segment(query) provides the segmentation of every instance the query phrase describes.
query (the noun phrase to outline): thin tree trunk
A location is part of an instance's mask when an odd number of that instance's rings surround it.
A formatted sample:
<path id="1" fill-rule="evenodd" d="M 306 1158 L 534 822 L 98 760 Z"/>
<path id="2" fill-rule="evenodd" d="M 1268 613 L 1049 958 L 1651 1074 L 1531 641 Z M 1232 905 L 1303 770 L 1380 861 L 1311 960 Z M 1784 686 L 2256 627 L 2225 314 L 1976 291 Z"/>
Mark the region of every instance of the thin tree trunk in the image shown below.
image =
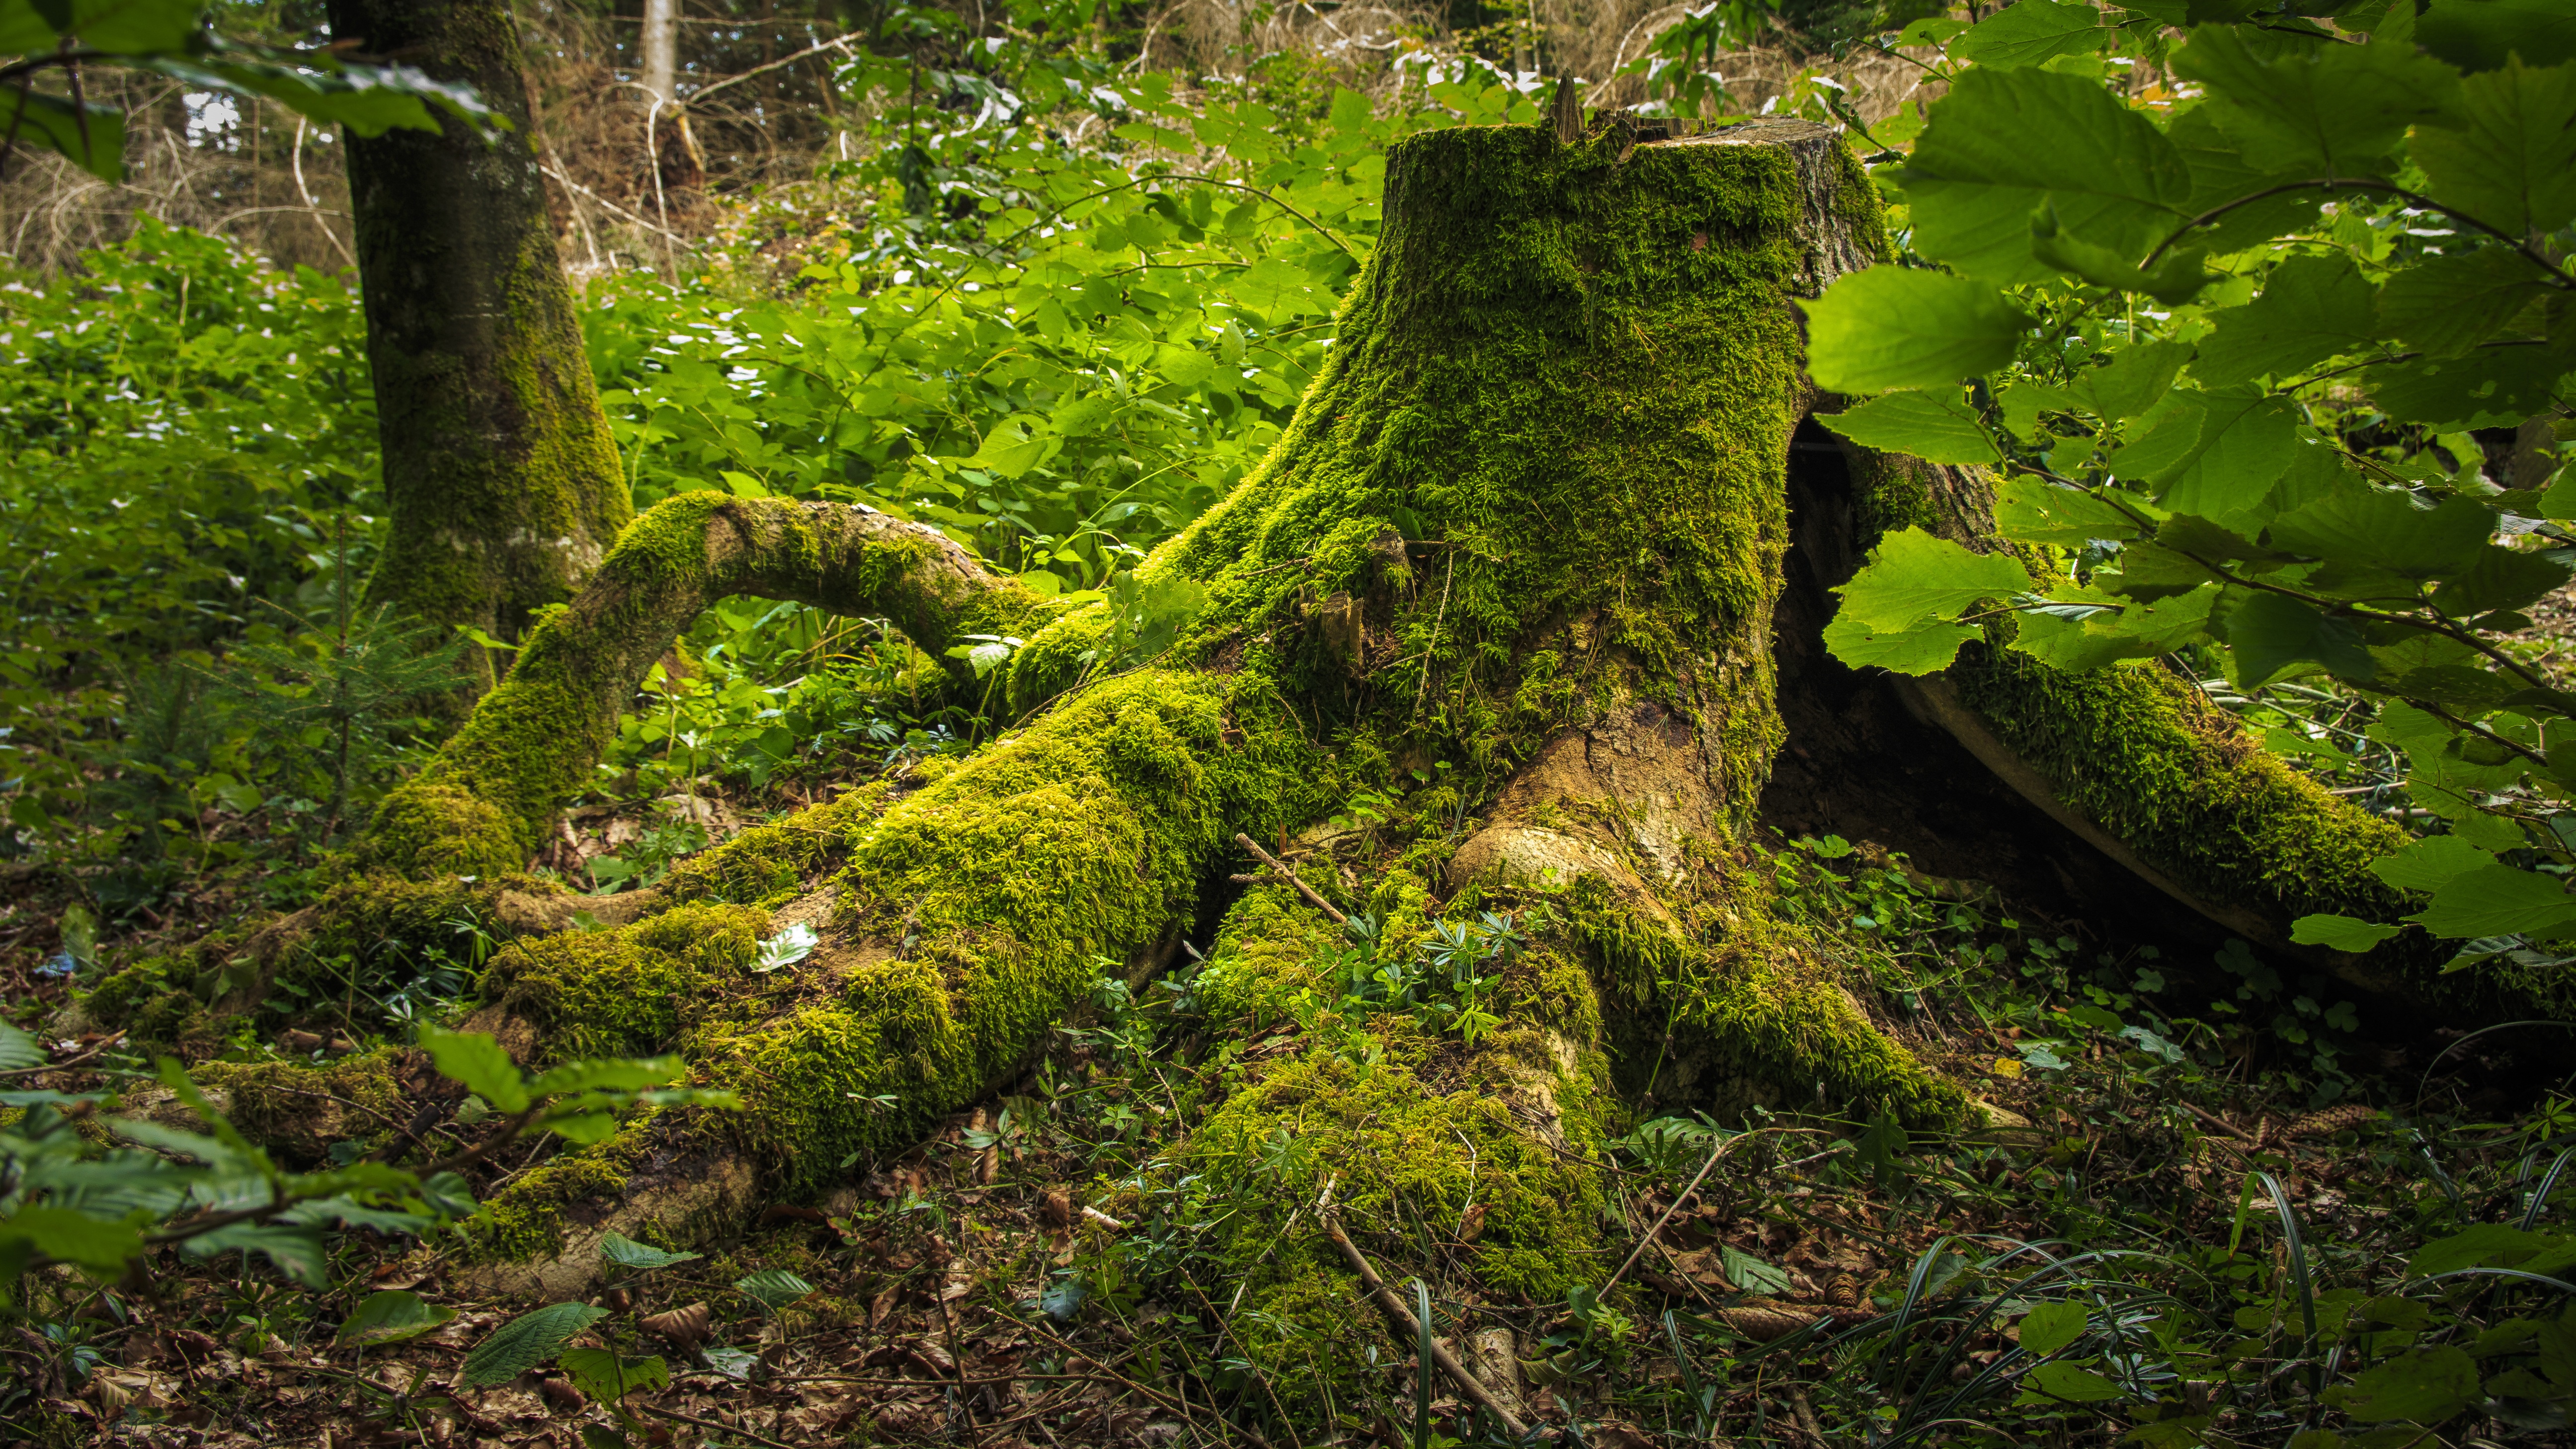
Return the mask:
<path id="1" fill-rule="evenodd" d="M 471 626 L 505 641 L 519 636 L 533 610 L 568 599 L 632 515 L 622 467 L 590 372 L 546 207 L 515 20 L 503 0 L 331 0 L 329 15 L 337 38 L 475 88 L 511 129 L 485 140 L 451 118 L 440 135 L 401 130 L 345 141 L 392 533 L 367 593 L 440 626 Z M 475 692 L 490 688 L 494 664 L 478 646 L 469 655 Z"/>

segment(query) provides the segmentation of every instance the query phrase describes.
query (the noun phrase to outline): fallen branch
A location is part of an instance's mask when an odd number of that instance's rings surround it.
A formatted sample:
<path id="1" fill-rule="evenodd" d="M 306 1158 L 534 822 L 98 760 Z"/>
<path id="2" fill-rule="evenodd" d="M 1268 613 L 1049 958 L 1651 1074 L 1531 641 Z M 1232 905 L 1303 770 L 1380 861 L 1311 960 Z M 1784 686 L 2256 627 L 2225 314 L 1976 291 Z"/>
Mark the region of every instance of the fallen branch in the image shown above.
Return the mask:
<path id="1" fill-rule="evenodd" d="M 1325 1231 L 1361 1279 L 1362 1287 L 1411 1344 L 1427 1342 L 1423 1326 L 1381 1279 L 1342 1228 L 1330 1200 L 1330 1183 L 1317 1206 Z M 1428 1340 L 1432 1360 L 1460 1389 L 1466 1398 L 1494 1415 L 1509 1435 L 1518 1438 L 1527 1432 L 1524 1425 L 1489 1392 L 1449 1351 L 1433 1339 Z"/>
<path id="2" fill-rule="evenodd" d="M 738 1436 L 775 1449 L 796 1449 L 796 1447 L 744 1428 L 642 1403 L 636 1403 L 629 1406 L 643 1413 L 667 1420 L 685 1423 L 720 1433 Z"/>
<path id="3" fill-rule="evenodd" d="M 1658 1234 L 1684 1201 L 1690 1197 L 1720 1158 L 1734 1142 L 1742 1140 L 1740 1136 L 1722 1139 L 1682 1191 L 1677 1195 L 1602 1288 L 1599 1295 L 1604 1300 L 1650 1243 L 1655 1242 Z"/>
<path id="4" fill-rule="evenodd" d="M 1266 851 L 1245 834 L 1238 832 L 1234 839 L 1272 872 L 1290 884 L 1308 901 L 1338 925 L 1347 926 L 1349 918 L 1303 881 L 1284 863 Z"/>

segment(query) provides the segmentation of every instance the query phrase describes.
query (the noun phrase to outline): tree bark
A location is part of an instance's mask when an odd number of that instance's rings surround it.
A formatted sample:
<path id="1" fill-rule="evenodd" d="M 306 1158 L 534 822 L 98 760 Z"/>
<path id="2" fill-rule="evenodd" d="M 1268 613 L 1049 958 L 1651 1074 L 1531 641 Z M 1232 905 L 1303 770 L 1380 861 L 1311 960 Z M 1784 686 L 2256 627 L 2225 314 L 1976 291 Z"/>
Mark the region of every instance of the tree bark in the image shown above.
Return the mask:
<path id="1" fill-rule="evenodd" d="M 369 585 L 369 596 L 439 625 L 472 626 L 506 642 L 520 636 L 534 610 L 569 599 L 632 515 L 621 462 L 601 409 L 548 217 L 515 21 L 503 0 L 331 0 L 333 33 L 361 48 L 473 86 L 510 128 L 487 139 L 448 116 L 439 135 L 397 130 L 375 138 L 345 137 L 390 521 L 385 553 Z M 478 646 L 468 652 L 473 692 L 489 688 L 496 669 Z"/>
<path id="2" fill-rule="evenodd" d="M 1149 594 L 1201 600 L 1173 647 L 1151 661 L 1121 660 L 1109 604 L 1064 611 L 984 572 L 931 533 L 836 505 L 674 500 L 632 528 L 575 605 L 537 630 L 509 680 L 372 825 L 351 901 L 496 890 L 591 764 L 633 682 L 698 607 L 736 591 L 892 616 L 925 645 L 973 632 L 1027 637 L 1000 677 L 956 680 L 1022 720 L 971 758 L 876 784 L 708 851 L 623 908 L 618 930 L 526 934 L 495 960 L 478 1022 L 529 1062 L 675 1049 L 746 1103 L 739 1115 L 652 1117 L 514 1180 L 472 1231 L 492 1286 L 578 1287 L 606 1230 L 685 1235 L 738 1219 L 756 1190 L 819 1195 L 1016 1075 L 1107 976 L 1157 971 L 1186 935 L 1206 945 L 1186 988 L 1221 1037 L 1296 1028 L 1160 1158 L 1169 1212 L 1213 1202 L 1198 1240 L 1244 1287 L 1231 1329 L 1250 1359 L 1335 1395 L 1370 1372 L 1345 1264 L 1308 1211 L 1328 1188 L 1350 1233 L 1382 1259 L 1544 1302 L 1607 1275 L 1605 1145 L 1649 1105 L 1822 1111 L 1934 1129 L 1973 1126 L 1982 1109 L 1918 1058 L 1860 970 L 1869 947 L 1783 918 L 1750 833 L 1762 810 L 1867 817 L 1838 777 L 1911 780 L 1877 816 L 1897 833 L 2043 842 L 2084 904 L 2135 910 L 2144 866 L 2184 896 L 2268 929 L 2311 899 L 2353 897 L 2375 825 L 2281 768 L 2164 674 L 2034 675 L 1998 651 L 1969 660 L 1947 685 L 1956 708 L 1908 710 L 1816 653 L 1823 594 L 1884 530 L 1914 522 L 1990 548 L 1987 478 L 1817 445 L 1794 305 L 1883 248 L 1875 193 L 1830 132 L 1791 122 L 1668 138 L 1621 121 L 1572 143 L 1517 126 L 1429 132 L 1390 151 L 1382 242 L 1363 267 L 1326 366 L 1264 467 L 1139 569 Z M 1435 921 L 1511 916 L 1476 1030 L 1350 996 L 1348 972 L 1408 963 Z M 1237 886 L 1238 832 L 1279 850 L 1365 931 L 1353 933 L 1283 880 Z M 791 921 L 825 926 L 825 945 L 790 972 L 753 973 L 754 942 Z M 1384 832 L 1328 823 L 1362 790 L 1404 798 Z"/>

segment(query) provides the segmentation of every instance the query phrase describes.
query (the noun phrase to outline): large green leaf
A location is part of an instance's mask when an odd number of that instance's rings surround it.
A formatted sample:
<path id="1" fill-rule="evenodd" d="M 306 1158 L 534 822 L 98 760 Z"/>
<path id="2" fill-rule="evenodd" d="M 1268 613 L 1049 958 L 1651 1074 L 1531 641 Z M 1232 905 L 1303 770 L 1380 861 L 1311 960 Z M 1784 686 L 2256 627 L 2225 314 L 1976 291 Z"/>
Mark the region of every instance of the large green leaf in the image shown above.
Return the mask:
<path id="1" fill-rule="evenodd" d="M 2380 330 L 2433 357 L 2459 356 L 2493 336 L 2538 300 L 2555 290 L 2541 270 L 2514 249 L 2498 246 L 2430 258 L 2394 273 L 2380 290 L 2377 311 Z"/>
<path id="2" fill-rule="evenodd" d="M 2456 876 L 2496 864 L 2494 855 L 2453 834 L 2420 837 L 2398 850 L 2369 864 L 2371 872 L 2393 888 L 2431 894 Z"/>
<path id="3" fill-rule="evenodd" d="M 2195 29 L 2171 62 L 2176 73 L 2205 87 L 2213 120 L 2244 147 L 2246 164 L 2268 171 L 2303 171 L 2319 179 L 2385 175 L 2389 156 L 2412 125 L 2433 123 L 2458 114 L 2460 81 L 2456 70 L 2407 46 L 2335 44 L 2262 32 L 2248 26 L 2203 25 Z"/>
<path id="4" fill-rule="evenodd" d="M 56 151 L 104 181 L 123 180 L 124 114 L 114 107 L 75 103 L 49 94 L 0 87 L 0 135 L 13 135 L 18 145 L 40 145 Z"/>
<path id="5" fill-rule="evenodd" d="M 451 1307 L 430 1304 L 409 1290 L 385 1290 L 372 1293 L 353 1309 L 334 1337 L 335 1344 L 366 1346 L 405 1340 L 433 1330 L 454 1319 L 457 1311 Z"/>
<path id="6" fill-rule="evenodd" d="M 33 1036 L 4 1020 L 0 1020 L 0 1071 L 21 1071 L 47 1065 L 51 1056 Z"/>
<path id="7" fill-rule="evenodd" d="M 796 1274 L 783 1270 L 771 1269 L 753 1273 L 737 1281 L 734 1286 L 761 1304 L 766 1310 L 775 1313 L 815 1292 L 813 1285 Z"/>
<path id="8" fill-rule="evenodd" d="M 1834 432 L 1868 448 L 1908 455 L 1928 462 L 1951 464 L 1998 462 L 2003 455 L 1980 418 L 1956 388 L 1893 391 L 1835 415 L 1817 414 L 1817 421 Z"/>
<path id="9" fill-rule="evenodd" d="M 2216 388 L 2266 376 L 2289 378 L 2331 357 L 2376 350 L 2375 293 L 2350 258 L 2340 254 L 2293 257 L 2284 261 L 2266 277 L 2262 292 L 2249 303 L 2211 313 L 2212 332 L 2201 340 L 2190 368 L 2195 379 Z"/>
<path id="10" fill-rule="evenodd" d="M 460 1373 L 461 1381 L 470 1387 L 489 1387 L 504 1383 L 552 1359 L 570 1339 L 607 1314 L 607 1310 L 582 1303 L 562 1303 L 535 1310 L 506 1323 L 468 1353 Z"/>
<path id="11" fill-rule="evenodd" d="M 2553 938 L 2576 924 L 2576 896 L 2568 895 L 2561 879 L 2495 863 L 2451 877 L 2436 889 L 2428 909 L 2409 918 L 2439 936 L 2462 939 L 2518 934 Z"/>
<path id="12" fill-rule="evenodd" d="M 1853 580 L 1835 590 L 1842 596 L 1841 616 L 1881 629 L 1907 629 L 1931 620 L 1954 618 L 1981 603 L 2029 591 L 2033 583 L 2024 565 L 2006 553 L 1979 554 L 1913 526 L 1886 535 Z"/>
<path id="13" fill-rule="evenodd" d="M 2031 253 L 2030 218 L 2045 202 L 2063 232 L 2134 262 L 2186 220 L 2193 178 L 2182 156 L 2145 115 L 2118 102 L 2095 81 L 2045 70 L 1971 68 L 1929 109 L 1927 128 L 1896 178 L 1909 204 L 1919 252 L 1970 273 L 2009 282 L 2043 282 L 2054 270 Z"/>
<path id="14" fill-rule="evenodd" d="M 600 1245 L 602 1256 L 611 1263 L 639 1271 L 649 1271 L 699 1259 L 703 1256 L 695 1252 L 671 1252 L 638 1242 L 616 1232 L 608 1232 L 602 1239 Z"/>
<path id="15" fill-rule="evenodd" d="M 465 1086 L 501 1113 L 517 1113 L 529 1106 L 530 1098 L 521 1070 L 491 1035 L 483 1033 L 458 1033 L 427 1026 L 420 1032 L 420 1044 L 440 1074 Z"/>
<path id="16" fill-rule="evenodd" d="M 2417 40 L 2431 53 L 2467 71 L 2500 69 L 2514 56 L 2533 66 L 2549 66 L 2576 58 L 2576 13 L 2560 0 L 2433 0 L 2416 25 Z"/>
<path id="17" fill-rule="evenodd" d="M 2114 478 L 2147 485 L 2162 506 L 2207 518 L 2224 526 L 2250 530 L 2265 511 L 2274 490 L 2292 466 L 2298 442 L 2296 409 L 2289 403 L 2250 387 L 2220 390 L 2176 389 L 2141 417 L 2129 429 L 2136 440 L 2114 452 L 2107 461 Z"/>
<path id="18" fill-rule="evenodd" d="M 611 1350 L 595 1348 L 573 1348 L 561 1353 L 560 1367 L 587 1396 L 612 1405 L 629 1393 L 667 1388 L 670 1382 L 667 1363 L 659 1355 L 628 1359 Z"/>
<path id="19" fill-rule="evenodd" d="M 2027 1353 L 2045 1357 L 2071 1346 L 2081 1338 L 2088 1324 L 2089 1311 L 2084 1304 L 2069 1302 L 2044 1302 L 2034 1306 L 2018 1325 L 2017 1343 Z"/>
<path id="20" fill-rule="evenodd" d="M 1946 668 L 1965 644 L 1982 636 L 1977 626 L 1934 621 L 1905 628 L 1883 628 L 1867 625 L 1847 615 L 1838 615 L 1823 631 L 1822 638 L 1832 656 L 1852 668 L 1876 667 L 1907 675 L 1926 675 Z"/>
<path id="21" fill-rule="evenodd" d="M 2401 933 L 2402 927 L 2383 925 L 2335 914 L 2311 914 L 2293 921 L 2291 939 L 2296 944 L 2325 946 L 2330 949 L 2356 954 L 2365 953 L 2382 942 Z"/>
<path id="22" fill-rule="evenodd" d="M 2545 554 L 2491 545 L 2482 548 L 2468 571 L 2440 586 L 2435 597 L 2444 610 L 2458 618 L 2491 610 L 2522 608 L 2563 588 L 2570 580 L 2572 569 Z"/>
<path id="23" fill-rule="evenodd" d="M 2412 139 L 2412 155 L 2430 177 L 2429 192 L 2437 201 L 2513 236 L 2554 230 L 2576 219 L 2576 63 L 2536 69 L 2515 60 L 2494 71 L 2471 76 L 2463 83 L 2464 105 L 2458 125 L 2420 127 Z"/>
<path id="24" fill-rule="evenodd" d="M 2353 482 L 2337 489 L 2329 496 L 2273 519 L 2267 534 L 2272 546 L 2293 553 L 2353 563 L 2411 578 L 2459 573 L 2471 568 L 2495 527 L 2495 514 L 2481 505 L 2463 498 L 2448 498 L 2432 509 L 2420 508 L 2407 493 Z"/>
<path id="25" fill-rule="evenodd" d="M 2312 226 L 2326 197 L 2321 190 L 2298 184 L 2315 179 L 2304 172 L 2286 173 L 2262 169 L 2248 162 L 2242 144 L 2223 129 L 2210 108 L 2196 106 L 2170 122 L 2165 135 L 2188 166 L 2193 188 L 2186 210 L 2193 218 L 2216 215 L 2193 232 L 2190 240 L 2221 255 L 2272 245 L 2276 238 Z"/>
<path id="26" fill-rule="evenodd" d="M 97 1218 L 63 1207 L 37 1206 L 21 1208 L 0 1221 L 0 1243 L 22 1242 L 50 1258 L 79 1267 L 101 1276 L 112 1276 L 122 1271 L 126 1263 L 144 1250 L 138 1229 L 127 1222 Z"/>
<path id="27" fill-rule="evenodd" d="M 1999 69 L 2039 65 L 2059 56 L 2094 52 L 2123 33 L 2119 29 L 2102 25 L 2103 13 L 2090 3 L 2061 3 L 2057 0 L 2021 0 L 1988 16 L 1949 43 L 1949 57 Z"/>
<path id="28" fill-rule="evenodd" d="M 678 1057 L 638 1059 L 602 1059 L 571 1062 L 552 1068 L 525 1084 L 530 1096 L 541 1097 L 562 1093 L 600 1091 L 633 1091 L 659 1086 L 685 1075 L 686 1064 Z"/>
<path id="29" fill-rule="evenodd" d="M 2061 486 L 2037 478 L 2022 476 L 2006 480 L 1997 490 L 1995 513 L 1998 532 L 2015 540 L 2080 548 L 2094 539 L 2123 540 L 2137 537 L 2141 529 L 2133 519 L 2093 492 Z"/>
<path id="30" fill-rule="evenodd" d="M 2362 371 L 2357 378 L 2375 402 L 2396 421 L 2424 424 L 2429 432 L 2450 432 L 2511 425 L 2551 409 L 2570 394 L 2570 359 L 2563 345 L 2489 344 L 2458 358 L 2429 358 L 2375 365 Z"/>
<path id="31" fill-rule="evenodd" d="M 182 51 L 200 28 L 201 5 L 192 0 L 49 0 L 35 9 L 57 12 L 48 17 L 86 48 L 123 55 Z"/>
<path id="32" fill-rule="evenodd" d="M 2108 421 L 2120 421 L 2143 413 L 2169 393 L 2181 368 L 2195 356 L 2193 347 L 2165 340 L 2139 341 L 2114 353 L 2107 364 L 2078 370 L 2068 386 L 2081 403 Z"/>
<path id="33" fill-rule="evenodd" d="M 2302 600 L 2267 592 L 2251 593 L 2225 616 L 2225 626 L 2233 677 L 2245 688 L 2259 687 L 2303 666 L 2316 666 L 2344 679 L 2367 683 L 2378 672 L 2355 624 L 2327 615 Z"/>
<path id="34" fill-rule="evenodd" d="M 2480 1395 L 2476 1362 L 2458 1346 L 2446 1345 L 2415 1351 L 2363 1371 L 2350 1384 L 2330 1391 L 2331 1397 L 2352 1420 L 2364 1423 L 2399 1421 L 2431 1425 L 2453 1418 Z"/>
<path id="35" fill-rule="evenodd" d="M 2011 360 L 2018 340 L 2031 321 L 1992 286 L 1967 277 L 1916 269 L 1881 267 L 1838 278 L 1816 301 L 1805 305 L 1809 321 L 1809 370 L 1818 384 L 1831 391 L 1863 394 L 1908 387 L 1939 388 L 2000 368 Z"/>

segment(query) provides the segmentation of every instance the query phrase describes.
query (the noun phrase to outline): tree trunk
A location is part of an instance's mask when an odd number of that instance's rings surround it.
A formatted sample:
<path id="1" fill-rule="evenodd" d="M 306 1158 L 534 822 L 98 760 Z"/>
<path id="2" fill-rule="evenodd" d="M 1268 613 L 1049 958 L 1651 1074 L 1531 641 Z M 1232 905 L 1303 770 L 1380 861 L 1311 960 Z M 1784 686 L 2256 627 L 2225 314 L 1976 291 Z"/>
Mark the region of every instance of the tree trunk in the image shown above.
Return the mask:
<path id="1" fill-rule="evenodd" d="M 1910 710 L 1816 653 L 1822 594 L 1884 529 L 1912 522 L 1981 541 L 1990 489 L 1982 475 L 1815 446 L 1794 301 L 1879 254 L 1882 226 L 1870 184 L 1830 132 L 1785 121 L 1668 139 L 1623 121 L 1572 144 L 1520 126 L 1428 132 L 1389 153 L 1383 239 L 1362 270 L 1327 365 L 1264 467 L 1139 570 L 1150 596 L 1201 601 L 1172 648 L 1140 667 L 1111 656 L 1128 631 L 1099 603 L 1069 613 L 979 569 L 930 531 L 836 505 L 675 500 L 638 522 L 573 609 L 539 628 L 514 672 L 429 770 L 389 798 L 364 848 L 380 873 L 343 889 L 382 931 L 387 893 L 497 893 L 591 763 L 632 683 L 699 606 L 743 590 L 893 617 L 930 648 L 965 632 L 1027 636 L 1000 686 L 1022 723 L 963 763 L 927 768 L 734 838 L 623 905 L 619 930 L 526 934 L 496 961 L 479 1021 L 526 1060 L 676 1049 L 747 1104 L 739 1115 L 648 1118 L 514 1180 L 473 1231 L 490 1280 L 577 1288 L 605 1230 L 684 1235 L 739 1218 L 757 1191 L 819 1195 L 1018 1073 L 1105 976 L 1158 970 L 1186 934 L 1208 944 L 1189 987 L 1212 1030 L 1239 1040 L 1291 1023 L 1212 1111 L 1159 1159 L 1165 1212 L 1222 1200 L 1198 1241 L 1245 1285 L 1231 1328 L 1249 1358 L 1331 1395 L 1367 1372 L 1346 1266 L 1316 1225 L 1322 1192 L 1369 1251 L 1489 1293 L 1547 1299 L 1606 1278 L 1604 1146 L 1648 1104 L 1824 1110 L 1931 1129 L 1972 1123 L 1978 1106 L 1915 1056 L 1856 968 L 1867 948 L 1781 919 L 1748 834 L 1760 810 L 1882 820 L 1898 835 L 2023 840 L 2004 865 L 2050 853 L 2085 904 L 2135 907 L 2140 869 L 2265 931 L 2312 899 L 2363 900 L 2358 865 L 2379 828 L 2279 767 L 2154 669 L 2069 680 L 1986 654 Z M 1347 995 L 1349 975 L 1411 960 L 1433 922 L 1510 912 L 1518 947 L 1496 946 L 1484 1020 L 1462 1031 Z M 1281 850 L 1367 929 L 1347 931 L 1276 879 L 1238 889 L 1237 831 Z M 826 927 L 825 945 L 790 972 L 753 973 L 754 942 L 793 921 Z M 1386 831 L 1329 823 L 1363 791 L 1405 797 Z M 1902 785 L 1905 798 L 1863 806 L 1843 774 Z M 1776 781 L 1785 718 L 1803 732 Z"/>
<path id="2" fill-rule="evenodd" d="M 678 0 L 644 0 L 639 48 L 641 85 L 650 97 L 667 107 L 677 99 L 675 91 L 678 41 Z"/>
<path id="3" fill-rule="evenodd" d="M 632 515 L 621 462 L 596 394 L 546 208 L 515 22 L 503 0 L 331 0 L 334 35 L 442 78 L 471 84 L 511 128 L 486 140 L 449 117 L 440 135 L 401 130 L 345 141 L 391 528 L 384 555 L 368 594 L 439 625 L 470 625 L 504 641 L 518 637 L 534 610 L 569 599 Z M 492 684 L 493 663 L 479 646 L 469 654 L 476 693 Z"/>

